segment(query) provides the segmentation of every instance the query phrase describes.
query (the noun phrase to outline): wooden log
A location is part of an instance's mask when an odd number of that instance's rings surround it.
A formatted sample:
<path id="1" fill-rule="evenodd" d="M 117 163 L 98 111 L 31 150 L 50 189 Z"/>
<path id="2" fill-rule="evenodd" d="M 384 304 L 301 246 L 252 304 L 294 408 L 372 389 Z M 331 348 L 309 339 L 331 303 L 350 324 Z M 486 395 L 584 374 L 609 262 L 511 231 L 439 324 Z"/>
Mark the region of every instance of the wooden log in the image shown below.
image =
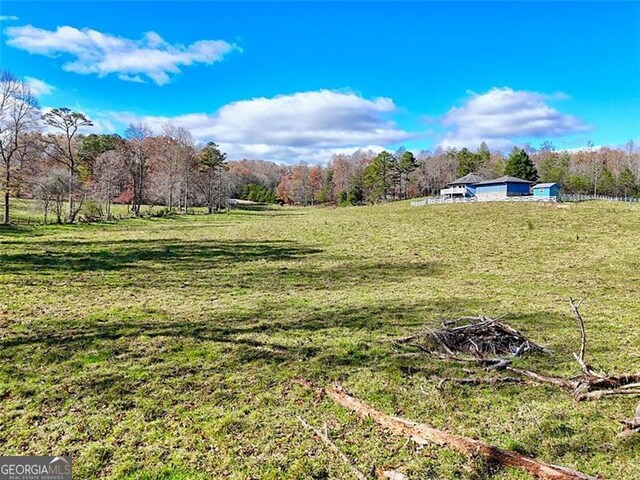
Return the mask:
<path id="1" fill-rule="evenodd" d="M 595 480 L 595 478 L 577 471 L 546 463 L 513 451 L 504 450 L 489 444 L 474 439 L 453 434 L 433 428 L 428 425 L 414 422 L 398 417 L 387 415 L 373 408 L 345 392 L 344 388 L 338 385 L 333 387 L 321 389 L 325 394 L 344 407 L 356 413 L 359 417 L 372 419 L 381 426 L 395 434 L 408 438 L 421 445 L 430 444 L 436 444 L 456 450 L 470 457 L 474 457 L 479 455 L 502 465 L 521 469 L 539 478 L 554 480 Z"/>

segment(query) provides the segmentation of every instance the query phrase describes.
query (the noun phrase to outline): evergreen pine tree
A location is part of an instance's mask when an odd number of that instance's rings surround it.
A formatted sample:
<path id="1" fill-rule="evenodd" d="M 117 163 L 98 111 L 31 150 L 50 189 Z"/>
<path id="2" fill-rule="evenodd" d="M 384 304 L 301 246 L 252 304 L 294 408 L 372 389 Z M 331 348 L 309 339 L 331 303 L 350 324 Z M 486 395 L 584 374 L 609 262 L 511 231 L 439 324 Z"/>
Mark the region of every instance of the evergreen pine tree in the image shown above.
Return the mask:
<path id="1" fill-rule="evenodd" d="M 538 178 L 538 173 L 536 168 L 531 159 L 524 149 L 514 148 L 505 164 L 505 175 L 512 176 L 526 180 L 537 182 Z"/>

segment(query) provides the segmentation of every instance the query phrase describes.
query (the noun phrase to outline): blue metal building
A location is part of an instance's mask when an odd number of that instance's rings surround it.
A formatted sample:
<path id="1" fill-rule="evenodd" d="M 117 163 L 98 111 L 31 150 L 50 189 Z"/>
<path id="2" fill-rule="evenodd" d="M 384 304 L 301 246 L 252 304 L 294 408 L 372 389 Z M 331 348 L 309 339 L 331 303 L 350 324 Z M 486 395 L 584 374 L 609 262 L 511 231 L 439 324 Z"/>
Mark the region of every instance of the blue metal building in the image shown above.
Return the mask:
<path id="1" fill-rule="evenodd" d="M 557 197 L 560 192 L 560 187 L 557 183 L 553 182 L 554 183 L 541 183 L 537 184 L 532 187 L 534 197 L 544 198 Z"/>
<path id="2" fill-rule="evenodd" d="M 475 196 L 480 200 L 499 200 L 515 196 L 526 196 L 530 195 L 531 186 L 534 182 L 510 176 L 504 176 L 492 180 L 488 180 L 480 182 L 475 185 Z"/>

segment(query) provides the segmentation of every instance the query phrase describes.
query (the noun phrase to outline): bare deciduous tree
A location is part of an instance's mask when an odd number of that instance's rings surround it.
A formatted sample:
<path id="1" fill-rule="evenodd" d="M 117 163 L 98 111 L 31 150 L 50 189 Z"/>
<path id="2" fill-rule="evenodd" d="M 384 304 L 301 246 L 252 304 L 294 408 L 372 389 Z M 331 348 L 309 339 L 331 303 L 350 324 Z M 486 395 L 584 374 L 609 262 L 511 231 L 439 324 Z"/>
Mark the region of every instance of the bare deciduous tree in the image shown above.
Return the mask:
<path id="1" fill-rule="evenodd" d="M 136 216 L 140 216 L 140 208 L 144 200 L 145 191 L 148 171 L 148 162 L 151 155 L 150 146 L 148 140 L 152 135 L 150 128 L 144 124 L 140 123 L 138 124 L 130 124 L 125 133 L 125 137 L 128 139 L 127 145 L 123 152 L 123 157 L 129 176 L 133 192 L 132 205 L 132 213 Z"/>
<path id="2" fill-rule="evenodd" d="M 59 135 L 50 134 L 45 137 L 47 145 L 45 152 L 51 158 L 66 167 L 70 178 L 68 196 L 68 205 L 67 222 L 73 223 L 82 204 L 77 205 L 77 197 L 81 190 L 81 183 L 75 181 L 79 162 L 79 158 L 77 154 L 79 128 L 94 125 L 83 113 L 75 112 L 68 108 L 55 108 L 44 114 L 43 119 L 50 127 L 60 131 Z"/>
<path id="3" fill-rule="evenodd" d="M 94 173 L 95 179 L 94 188 L 94 192 L 97 197 L 105 206 L 105 217 L 107 220 L 111 218 L 111 207 L 113 200 L 120 192 L 120 186 L 122 183 L 125 175 L 123 158 L 120 151 L 115 150 L 108 150 L 97 157 L 94 163 Z"/>
<path id="4" fill-rule="evenodd" d="M 15 164 L 25 156 L 32 138 L 28 133 L 38 128 L 39 114 L 39 108 L 37 100 L 26 83 L 9 72 L 2 72 L 0 76 L 0 156 L 3 168 L 2 182 L 4 190 L 3 224 L 10 224 L 10 195 L 12 188 L 16 186 L 16 181 L 20 178 L 13 175 Z"/>
<path id="5" fill-rule="evenodd" d="M 178 209 L 187 205 L 195 168 L 194 158 L 195 154 L 194 143 L 190 133 L 182 127 L 176 127 L 168 124 L 164 126 L 164 132 L 162 148 L 159 154 L 159 166 L 158 173 L 165 203 L 171 211 L 177 203 Z"/>

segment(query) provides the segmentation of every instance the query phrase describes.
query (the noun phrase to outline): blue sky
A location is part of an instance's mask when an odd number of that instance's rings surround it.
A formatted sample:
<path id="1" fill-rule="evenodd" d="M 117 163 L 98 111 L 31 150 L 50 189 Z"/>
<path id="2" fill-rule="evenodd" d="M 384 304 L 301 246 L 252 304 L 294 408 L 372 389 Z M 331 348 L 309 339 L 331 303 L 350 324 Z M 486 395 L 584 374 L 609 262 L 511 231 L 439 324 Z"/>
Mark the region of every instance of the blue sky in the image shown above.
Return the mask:
<path id="1" fill-rule="evenodd" d="M 474 146 L 485 140 L 492 149 L 505 149 L 515 144 L 550 140 L 559 148 L 577 148 L 591 140 L 595 145 L 617 145 L 640 138 L 640 3 L 554 2 L 441 3 L 431 2 L 282 2 L 93 2 L 3 1 L 1 5 L 0 64 L 18 75 L 30 78 L 44 107 L 67 106 L 85 111 L 96 121 L 96 131 L 122 131 L 128 122 L 144 121 L 159 131 L 164 123 L 187 126 L 198 140 L 219 142 L 234 158 L 262 158 L 284 162 L 325 162 L 333 152 L 346 152 L 358 147 L 428 149 L 452 146 Z"/>

